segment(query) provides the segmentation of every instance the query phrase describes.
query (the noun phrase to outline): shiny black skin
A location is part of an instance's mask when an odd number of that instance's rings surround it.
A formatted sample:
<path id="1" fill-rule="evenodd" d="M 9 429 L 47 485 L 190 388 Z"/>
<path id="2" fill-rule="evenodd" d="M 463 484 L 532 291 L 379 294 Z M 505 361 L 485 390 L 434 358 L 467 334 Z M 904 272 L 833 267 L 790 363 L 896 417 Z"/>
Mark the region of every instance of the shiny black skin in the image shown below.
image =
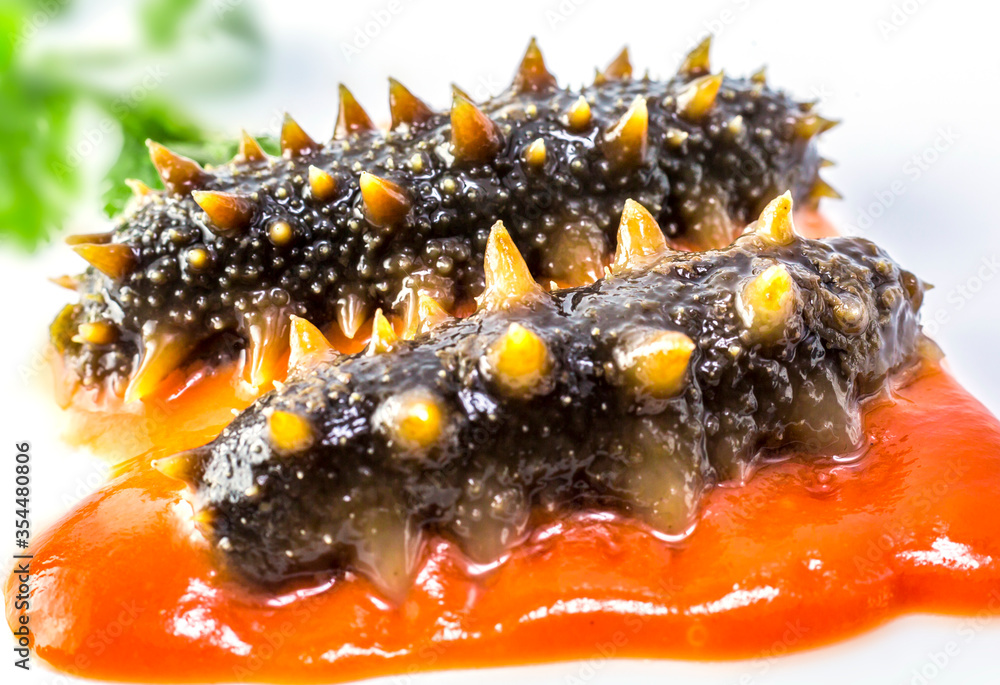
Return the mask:
<path id="1" fill-rule="evenodd" d="M 798 136 L 793 125 L 811 109 L 753 80 L 725 78 L 714 107 L 700 120 L 690 121 L 676 112 L 675 96 L 691 79 L 680 75 L 668 81 L 637 80 L 613 81 L 575 91 L 556 89 L 538 93 L 507 92 L 480 105 L 502 129 L 502 150 L 487 164 L 454 162 L 449 151 L 450 123 L 447 111 L 418 126 L 352 134 L 303 157 L 220 166 L 202 188 L 252 195 L 258 206 L 252 225 L 238 236 L 220 237 L 211 232 L 207 218 L 190 196 L 160 193 L 137 199 L 135 207 L 120 219 L 112 240 L 133 246 L 139 266 L 119 283 L 90 268 L 83 279 L 81 304 L 56 327 L 54 341 L 84 385 L 128 375 L 142 346 L 141 330 L 147 322 L 183 330 L 202 343 L 198 353 L 208 356 L 241 344 L 219 346 L 216 337 L 238 333 L 240 311 L 285 307 L 322 327 L 335 320 L 337 299 L 352 294 L 387 311 L 399 305 L 401 291 L 412 287 L 430 292 L 447 307 L 477 295 L 483 287 L 482 259 L 489 225 L 502 218 L 537 279 L 546 283 L 556 240 L 567 223 L 582 221 L 593 228 L 592 242 L 610 251 L 625 198 L 633 198 L 654 213 L 666 234 L 700 247 L 722 246 L 731 240 L 701 214 L 707 210 L 738 229 L 757 216 L 765 201 L 790 188 L 796 202 L 807 202 L 820 165 L 815 139 Z M 637 95 L 647 97 L 650 143 L 640 166 L 614 165 L 601 140 Z M 363 169 L 404 187 L 414 206 L 398 226 L 375 227 L 366 218 L 357 184 Z M 111 345 L 79 344 L 70 340 L 76 324 L 108 320 L 120 326 L 120 341 Z M 308 190 L 308 165 L 328 170 L 337 180 L 340 192 L 330 202 L 315 201 Z M 565 115 L 581 93 L 592 101 L 592 125 L 581 131 L 570 130 Z M 288 221 L 297 237 L 282 248 L 269 242 L 267 228 L 275 220 Z M 540 137 L 547 143 L 545 168 L 532 168 L 522 159 L 526 147 Z M 200 246 L 212 253 L 211 265 L 198 272 L 188 266 L 184 255 Z M 418 172 L 411 167 L 415 154 L 422 161 Z M 739 131 L 728 125 L 741 116 Z M 677 144 L 677 131 L 688 135 Z"/>
<path id="2" fill-rule="evenodd" d="M 266 395 L 236 418 L 218 439 L 192 453 L 198 464 L 193 484 L 195 507 L 212 515 L 207 534 L 228 567 L 250 583 L 273 587 L 304 574 L 352 571 L 377 577 L 379 554 L 397 559 L 399 545 L 416 543 L 422 531 L 451 537 L 475 562 L 493 561 L 528 532 L 538 515 L 600 509 L 638 517 L 667 535 L 682 535 L 695 519 L 701 494 L 714 483 L 746 477 L 758 460 L 796 450 L 813 458 L 854 452 L 861 442 L 859 401 L 881 390 L 890 375 L 912 361 L 921 335 L 917 317 L 924 285 L 865 239 L 839 238 L 817 241 L 798 238 L 790 245 L 776 248 L 749 234 L 728 248 L 700 253 L 669 253 L 646 270 L 607 277 L 590 286 L 549 293 L 508 311 L 480 311 L 469 318 L 452 321 L 380 355 L 340 356 L 294 376 L 284 388 Z M 681 394 L 662 400 L 636 392 L 614 363 L 613 349 L 649 328 L 684 331 L 696 344 Z M 548 390 L 532 397 L 513 397 L 498 389 L 481 361 L 488 346 L 513 322 L 520 322 L 545 340 L 556 361 Z M 442 399 L 450 427 L 438 447 L 419 457 L 400 453 L 373 417 L 383 401 L 415 388 L 429 389 Z M 736 294 L 751 277 L 777 262 L 786 266 L 797 286 L 796 310 L 780 340 L 757 342 L 737 313 Z M 322 439 L 300 454 L 278 455 L 269 443 L 267 417 L 275 408 L 307 417 Z M 843 317 L 842 303 L 851 302 L 862 316 Z M 405 522 L 409 543 L 397 530 Z"/>

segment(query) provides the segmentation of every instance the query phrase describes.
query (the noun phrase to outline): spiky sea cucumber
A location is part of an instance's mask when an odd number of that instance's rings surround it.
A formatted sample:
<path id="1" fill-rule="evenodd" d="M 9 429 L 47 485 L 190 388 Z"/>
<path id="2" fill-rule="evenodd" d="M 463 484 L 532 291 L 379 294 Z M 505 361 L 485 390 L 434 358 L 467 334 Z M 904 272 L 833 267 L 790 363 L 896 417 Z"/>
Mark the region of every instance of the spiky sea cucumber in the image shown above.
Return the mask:
<path id="1" fill-rule="evenodd" d="M 304 320 L 295 320 L 294 372 L 286 385 L 258 400 L 209 445 L 153 464 L 164 473 L 190 483 L 199 523 L 232 571 L 253 583 L 273 586 L 303 574 L 354 571 L 370 576 L 389 596 L 404 593 L 425 533 L 449 536 L 475 563 L 493 563 L 526 534 L 539 513 L 595 509 L 638 516 L 663 535 L 682 536 L 695 519 L 700 495 L 716 482 L 746 477 L 760 455 L 794 448 L 811 457 L 851 453 L 862 441 L 859 404 L 916 356 L 923 284 L 871 243 L 857 238 L 804 239 L 794 234 L 788 193 L 767 205 L 758 222 L 727 248 L 697 253 L 672 251 L 649 211 L 629 200 L 623 213 L 615 258 L 607 276 L 591 285 L 548 292 L 536 284 L 502 223 L 494 225 L 485 254 L 486 286 L 475 315 L 452 320 L 431 305 L 424 312 L 423 331 L 399 340 L 379 311 L 367 351 L 338 357 L 318 331 Z"/>
<path id="2" fill-rule="evenodd" d="M 688 56 L 677 75 L 665 82 L 633 77 L 626 50 L 589 86 L 573 92 L 558 87 L 533 40 L 508 91 L 478 106 L 456 88 L 450 113 L 435 113 L 396 81 L 390 81 L 391 129 L 380 131 L 343 85 L 335 137 L 319 144 L 287 117 L 281 133 L 282 157 L 272 159 L 246 134 L 232 164 L 208 170 L 151 142 L 151 157 L 167 189 L 159 193 L 137 183 L 135 204 L 110 233 L 74 237 L 74 248 L 92 265 L 82 277 L 59 280 L 82 294 L 81 303 L 67 307 L 52 326 L 53 340 L 71 372 L 87 387 L 109 382 L 127 401 L 146 397 L 168 373 L 193 355 L 208 357 L 246 349 L 244 374 L 251 387 L 264 388 L 285 351 L 289 316 L 297 314 L 325 327 L 335 323 L 351 338 L 377 307 L 411 317 L 416 294 L 429 294 L 448 309 L 479 294 L 483 286 L 482 258 L 490 224 L 502 219 L 535 275 L 544 283 L 581 284 L 601 275 L 625 198 L 634 197 L 652 211 L 671 238 L 694 249 L 723 245 L 776 194 L 788 188 L 800 202 L 833 193 L 820 178 L 815 136 L 835 124 L 766 85 L 762 73 L 741 80 L 710 73 L 707 40 Z"/>

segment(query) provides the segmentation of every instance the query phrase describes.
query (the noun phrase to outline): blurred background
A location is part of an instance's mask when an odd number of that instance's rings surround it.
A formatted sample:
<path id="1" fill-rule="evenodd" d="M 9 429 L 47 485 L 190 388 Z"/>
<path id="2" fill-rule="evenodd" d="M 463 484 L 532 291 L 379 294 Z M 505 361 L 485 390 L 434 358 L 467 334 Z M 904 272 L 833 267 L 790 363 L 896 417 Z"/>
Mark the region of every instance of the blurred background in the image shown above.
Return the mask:
<path id="1" fill-rule="evenodd" d="M 41 355 L 48 323 L 68 297 L 45 277 L 80 271 L 84 264 L 60 243 L 65 233 L 102 231 L 129 195 L 122 179 L 132 176 L 159 185 L 142 143 L 148 136 L 208 164 L 231 157 L 240 127 L 273 143 L 286 110 L 317 140 L 332 134 L 337 107 L 336 84 L 344 81 L 376 120 L 388 121 L 387 77 L 395 76 L 429 104 L 446 107 L 452 81 L 480 100 L 505 89 L 530 37 L 537 36 L 549 66 L 563 84 L 581 85 L 628 43 L 636 71 L 669 76 L 687 51 L 707 34 L 714 34 L 713 65 L 740 76 L 767 64 L 770 83 L 801 99 L 818 99 L 820 113 L 845 122 L 823 137 L 822 152 L 838 164 L 823 175 L 845 198 L 820 207 L 840 229 L 879 241 L 901 263 L 935 285 L 924 306 L 925 326 L 943 347 L 954 373 L 996 413 L 1000 411 L 1000 365 L 992 358 L 1000 332 L 1000 235 L 993 203 L 1000 189 L 998 6 L 972 0 L 843 0 L 837 3 L 788 0 L 708 0 L 700 2 L 609 0 L 513 0 L 501 3 L 424 0 L 355 0 L 349 3 L 299 0 L 0 0 L 0 293 L 4 293 L 2 428 L 5 446 L 30 439 L 36 457 L 34 533 L 100 484 L 107 467 L 80 454 L 69 459 L 54 427 L 54 402 L 42 383 Z M 811 682 L 841 682 L 843 659 L 862 659 L 881 682 L 916 683 L 919 670 L 959 629 L 940 620 L 908 619 L 856 642 L 786 659 L 714 666 L 602 664 L 588 675 L 572 664 L 522 671 L 539 682 L 609 682 L 652 674 L 722 683 L 799 682 L 807 672 Z M 925 682 L 974 682 L 1000 635 L 994 626 L 981 629 L 950 665 Z M 58 676 L 41 671 L 13 682 L 58 682 Z M 2 468 L 3 493 L 12 475 Z"/>

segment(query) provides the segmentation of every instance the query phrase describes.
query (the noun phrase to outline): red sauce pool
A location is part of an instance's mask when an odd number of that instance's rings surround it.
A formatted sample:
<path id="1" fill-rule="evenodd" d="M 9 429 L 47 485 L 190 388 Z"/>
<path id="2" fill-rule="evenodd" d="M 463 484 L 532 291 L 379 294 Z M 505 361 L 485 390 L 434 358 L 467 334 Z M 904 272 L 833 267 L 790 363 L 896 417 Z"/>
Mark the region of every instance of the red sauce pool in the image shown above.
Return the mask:
<path id="1" fill-rule="evenodd" d="M 718 488 L 708 495 L 701 524 L 680 548 L 672 548 L 628 521 L 607 517 L 555 521 L 497 569 L 472 579 L 446 542 L 434 542 L 409 597 L 399 606 L 386 605 L 363 579 L 349 578 L 318 589 L 277 597 L 255 597 L 215 575 L 209 552 L 185 524 L 177 485 L 148 468 L 149 454 L 123 467 L 121 474 L 39 538 L 32 545 L 32 619 L 36 654 L 57 668 L 90 678 L 153 681 L 230 681 L 337 682 L 385 674 L 473 666 L 492 666 L 594 657 L 613 647 L 615 656 L 726 659 L 755 656 L 778 642 L 798 650 L 844 638 L 906 612 L 1000 613 L 1000 517 L 988 514 L 1000 491 L 1000 423 L 938 367 L 929 365 L 922 375 L 865 416 L 871 449 L 859 463 L 822 469 L 789 462 L 765 467 L 745 486 Z M 201 442 L 215 430 L 183 433 L 161 452 Z M 7 583 L 8 621 L 11 617 L 16 578 Z"/>

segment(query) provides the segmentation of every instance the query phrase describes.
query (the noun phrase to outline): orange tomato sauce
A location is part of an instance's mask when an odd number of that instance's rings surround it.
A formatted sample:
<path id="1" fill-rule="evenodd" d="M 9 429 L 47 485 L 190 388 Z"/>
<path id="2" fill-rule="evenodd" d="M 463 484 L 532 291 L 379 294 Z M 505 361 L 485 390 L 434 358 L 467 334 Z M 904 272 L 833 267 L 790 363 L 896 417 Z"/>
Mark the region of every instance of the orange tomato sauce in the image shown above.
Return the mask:
<path id="1" fill-rule="evenodd" d="M 120 680 L 336 682 L 387 674 L 471 666 L 493 666 L 599 656 L 722 659 L 754 656 L 778 643 L 796 651 L 849 636 L 905 612 L 1000 613 L 1000 518 L 988 513 L 1000 490 L 1000 422 L 936 365 L 928 362 L 917 378 L 865 413 L 868 452 L 856 462 L 818 466 L 793 460 L 763 467 L 746 485 L 716 487 L 705 499 L 702 520 L 684 543 L 670 546 L 630 520 L 597 514 L 552 520 L 494 570 L 470 569 L 447 541 L 432 541 L 409 596 L 398 606 L 385 602 L 363 578 L 350 577 L 276 596 L 253 593 L 218 573 L 208 546 L 190 526 L 178 484 L 149 468 L 149 458 L 208 440 L 218 427 L 176 434 L 169 442 L 119 468 L 120 474 L 32 544 L 32 620 L 35 653 L 57 668 L 79 676 Z M 7 584 L 9 621 L 17 580 Z"/>

